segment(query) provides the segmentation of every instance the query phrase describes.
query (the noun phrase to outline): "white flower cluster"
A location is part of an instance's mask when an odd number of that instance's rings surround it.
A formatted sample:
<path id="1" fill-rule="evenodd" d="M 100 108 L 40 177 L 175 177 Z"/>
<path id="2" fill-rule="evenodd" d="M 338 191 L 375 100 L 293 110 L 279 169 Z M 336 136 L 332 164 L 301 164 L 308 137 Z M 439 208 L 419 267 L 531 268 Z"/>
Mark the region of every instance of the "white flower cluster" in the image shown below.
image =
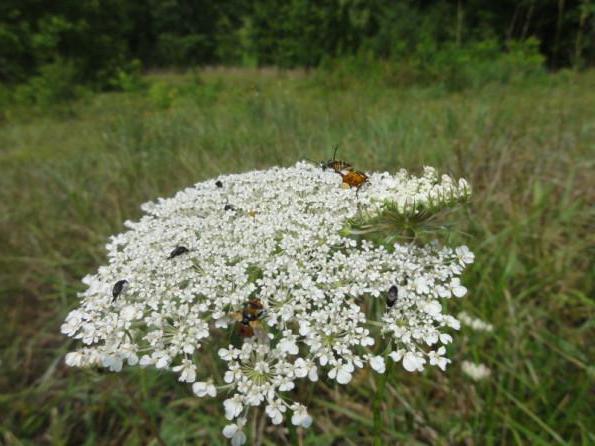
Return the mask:
<path id="1" fill-rule="evenodd" d="M 468 361 L 462 361 L 461 366 L 462 371 L 474 381 L 481 381 L 486 379 L 491 376 L 491 371 L 485 364 L 481 363 L 475 363 Z"/>
<path id="2" fill-rule="evenodd" d="M 473 330 L 480 332 L 493 332 L 493 325 L 478 318 L 475 318 L 467 313 L 463 311 L 458 314 L 458 318 L 462 325 L 468 326 Z"/>
<path id="3" fill-rule="evenodd" d="M 305 406 L 288 398 L 298 379 L 317 381 L 321 375 L 347 385 L 356 371 L 368 364 L 378 373 L 385 373 L 385 357 L 402 364 L 406 371 L 421 371 L 427 364 L 445 368 L 448 362 L 445 345 L 453 340 L 446 330 L 460 328 L 457 318 L 444 313 L 440 300 L 467 293 L 458 276 L 474 257 L 465 246 L 454 249 L 434 243 L 422 246 L 413 243 L 384 246 L 340 235 L 346 221 L 361 212 L 376 216 L 389 204 L 403 207 L 437 201 L 436 197 L 465 198 L 471 191 L 464 179 L 457 182 L 447 176 L 438 177 L 431 167 L 417 178 L 402 170 L 395 175 L 374 172 L 358 192 L 342 183 L 341 176 L 303 161 L 290 168 L 276 168 L 220 177 L 180 191 L 173 197 L 142 205 L 146 215 L 137 222 L 125 222 L 129 230 L 112 238 L 107 245 L 109 263 L 82 281 L 89 287 L 81 295 L 81 306 L 70 313 L 62 327 L 62 333 L 80 340 L 85 346 L 65 357 L 69 366 L 102 366 L 118 372 L 125 363 L 175 371 L 201 397 L 225 393 L 225 415 L 231 422 L 222 432 L 235 444 L 242 444 L 246 437 L 242 430 L 250 407 L 263 405 L 273 424 L 280 424 L 289 413 L 292 424 L 307 427 L 313 422 Z M 204 350 L 206 345 L 215 346 L 222 365 L 216 366 Z M 215 374 L 224 366 L 222 376 Z"/>

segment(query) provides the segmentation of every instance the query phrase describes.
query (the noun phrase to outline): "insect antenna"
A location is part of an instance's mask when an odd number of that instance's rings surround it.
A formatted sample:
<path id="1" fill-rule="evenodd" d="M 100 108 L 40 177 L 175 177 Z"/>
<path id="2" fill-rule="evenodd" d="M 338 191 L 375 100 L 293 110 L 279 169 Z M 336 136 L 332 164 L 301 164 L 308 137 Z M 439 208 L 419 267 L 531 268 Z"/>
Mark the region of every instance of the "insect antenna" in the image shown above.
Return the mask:
<path id="1" fill-rule="evenodd" d="M 334 148 L 333 156 L 332 160 L 335 161 L 336 159 L 336 154 L 338 150 L 339 146 L 339 144 L 336 144 Z"/>

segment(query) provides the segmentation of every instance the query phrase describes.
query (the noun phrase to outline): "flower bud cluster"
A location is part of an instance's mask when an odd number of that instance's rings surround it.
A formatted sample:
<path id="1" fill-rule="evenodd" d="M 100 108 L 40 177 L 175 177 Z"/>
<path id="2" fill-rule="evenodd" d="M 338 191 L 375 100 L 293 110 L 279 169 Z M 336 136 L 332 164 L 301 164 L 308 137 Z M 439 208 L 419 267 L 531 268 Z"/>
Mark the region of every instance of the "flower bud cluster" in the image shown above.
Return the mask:
<path id="1" fill-rule="evenodd" d="M 372 216 L 382 212 L 388 202 L 407 210 L 408 203 L 437 203 L 436 197 L 467 197 L 470 189 L 464 180 L 455 181 L 447 176 L 438 177 L 430 167 L 418 178 L 402 170 L 396 174 L 373 173 L 359 191 L 342 186 L 341 176 L 301 161 L 291 168 L 275 168 L 219 177 L 178 192 L 174 197 L 143 204 L 144 216 L 137 222 L 126 222 L 127 232 L 111 237 L 107 247 L 109 262 L 83 280 L 88 288 L 81 294 L 81 305 L 67 316 L 61 331 L 84 344 L 79 350 L 67 354 L 66 363 L 72 366 L 101 366 L 117 372 L 126 364 L 174 371 L 200 398 L 224 393 L 225 416 L 230 422 L 222 433 L 235 444 L 242 444 L 246 437 L 242 430 L 250 407 L 262 405 L 273 424 L 280 424 L 287 416 L 294 425 L 307 427 L 313 422 L 305 406 L 290 397 L 299 380 L 315 382 L 323 377 L 347 385 L 359 368 L 369 366 L 378 373 L 385 373 L 387 360 L 398 362 L 409 372 L 421 371 L 430 364 L 444 369 L 448 363 L 445 345 L 453 341 L 448 329 L 459 329 L 459 320 L 443 311 L 441 300 L 464 296 L 467 291 L 459 278 L 466 265 L 473 262 L 473 255 L 466 247 L 450 248 L 437 243 L 377 245 L 367 240 L 356 240 L 340 233 L 346 221 L 362 211 Z M 221 366 L 213 367 L 205 346 L 215 347 Z M 213 375 L 213 370 L 222 370 L 222 375 Z"/>
<path id="2" fill-rule="evenodd" d="M 493 325 L 478 318 L 476 318 L 463 311 L 458 314 L 457 318 L 458 318 L 462 325 L 467 326 L 474 330 L 478 332 L 484 332 L 488 333 L 493 332 L 494 328 Z"/>
<path id="3" fill-rule="evenodd" d="M 476 382 L 488 379 L 491 375 L 491 370 L 485 364 L 481 363 L 476 363 L 464 360 L 466 361 L 462 361 L 461 366 L 463 373 Z"/>

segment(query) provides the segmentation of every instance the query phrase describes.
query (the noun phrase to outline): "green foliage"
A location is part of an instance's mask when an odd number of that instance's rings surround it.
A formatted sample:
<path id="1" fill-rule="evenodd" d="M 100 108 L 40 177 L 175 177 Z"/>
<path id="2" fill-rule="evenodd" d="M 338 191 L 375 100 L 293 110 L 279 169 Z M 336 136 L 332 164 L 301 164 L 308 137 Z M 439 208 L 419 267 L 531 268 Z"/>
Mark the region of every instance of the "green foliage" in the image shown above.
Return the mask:
<path id="1" fill-rule="evenodd" d="M 513 81 L 521 80 L 544 73 L 544 59 L 538 50 L 539 42 L 534 39 L 530 39 L 524 42 L 509 42 L 507 48 L 503 50 L 497 42 L 493 40 L 482 41 L 461 47 L 455 44 L 450 44 L 441 49 L 433 48 L 419 48 L 419 52 L 413 55 L 413 64 L 417 69 L 420 78 L 427 83 L 440 83 L 450 90 L 459 90 L 469 87 L 478 87 L 495 82 L 506 84 Z"/>
<path id="2" fill-rule="evenodd" d="M 123 2 L 108 0 L 104 2 L 53 2 L 51 7 L 45 7 L 43 3 L 35 0 L 18 1 L 6 0 L 0 7 L 0 63 L 0 80 L 11 84 L 26 83 L 30 77 L 45 76 L 41 71 L 42 67 L 65 62 L 76 69 L 77 82 L 84 82 L 91 85 L 106 86 L 119 68 L 125 67 L 128 54 L 128 43 L 124 36 L 126 27 L 122 20 L 127 11 L 127 5 Z"/>
<path id="3" fill-rule="evenodd" d="M 151 84 L 148 93 L 148 97 L 152 104 L 160 109 L 167 109 L 178 103 L 187 103 L 203 105 L 212 105 L 217 99 L 224 86 L 221 82 L 217 81 L 208 83 L 204 83 L 200 78 L 194 76 L 190 82 L 185 82 L 177 84 L 173 84 L 161 81 L 156 81 Z"/>
<path id="4" fill-rule="evenodd" d="M 159 36 L 157 47 L 157 52 L 159 57 L 166 65 L 181 66 L 191 66 L 197 64 L 199 61 L 207 59 L 206 56 L 209 50 L 209 43 L 206 37 L 201 35 L 195 34 L 180 36 L 173 33 L 164 33 Z"/>
<path id="5" fill-rule="evenodd" d="M 382 61 L 369 54 L 363 53 L 357 55 L 341 57 L 342 58 L 325 58 L 321 63 L 319 69 L 315 74 L 314 81 L 315 85 L 330 89 L 347 89 L 358 83 L 363 83 L 378 84 L 389 80 L 389 73 L 392 74 L 394 65 L 390 62 L 386 61 Z"/>
<path id="6" fill-rule="evenodd" d="M 177 89 L 164 82 L 156 82 L 151 84 L 148 92 L 148 96 L 153 105 L 161 109 L 165 109 L 169 108 L 178 94 Z"/>
<path id="7" fill-rule="evenodd" d="M 25 55 L 27 51 L 19 35 L 19 29 L 6 23 L 0 22 L 0 81 L 23 78 L 25 69 L 24 64 Z"/>
<path id="8" fill-rule="evenodd" d="M 536 80 L 545 74 L 544 59 L 538 49 L 540 43 L 533 38 L 523 42 L 510 41 L 505 49 L 494 40 L 487 40 L 463 46 L 452 44 L 440 46 L 430 41 L 417 45 L 415 51 L 405 57 L 393 60 L 380 60 L 369 53 L 362 53 L 352 56 L 324 60 L 316 77 L 316 83 L 327 88 L 347 89 L 358 83 L 371 83 L 388 86 L 401 87 L 420 85 L 431 85 L 441 87 L 448 91 L 456 91 L 468 88 L 478 88 L 495 83 L 505 84 L 529 79 Z"/>
<path id="9" fill-rule="evenodd" d="M 4 117 L 4 113 L 11 104 L 12 102 L 12 94 L 9 88 L 4 86 L 5 85 L 0 84 L 0 123 L 2 122 Z"/>
<path id="10" fill-rule="evenodd" d="M 114 76 L 109 80 L 109 84 L 117 90 L 128 92 L 132 92 L 144 90 L 147 87 L 146 83 L 142 77 L 142 65 L 141 60 L 135 59 L 125 67 L 117 68 Z"/>
<path id="11" fill-rule="evenodd" d="M 194 79 L 192 83 L 180 86 L 179 92 L 182 98 L 187 98 L 195 104 L 204 106 L 213 105 L 217 100 L 224 88 L 224 84 L 220 81 L 221 80 L 207 83 Z"/>
<path id="12" fill-rule="evenodd" d="M 448 89 L 455 90 L 477 85 L 485 81 L 505 81 L 523 71 L 541 70 L 542 58 L 548 67 L 558 68 L 572 65 L 578 68 L 590 66 L 595 60 L 595 0 L 568 2 L 555 0 L 510 2 L 474 0 L 422 2 L 414 0 L 377 0 L 370 2 L 359 0 L 223 0 L 218 2 L 177 0 L 136 2 L 115 0 L 74 2 L 59 0 L 46 7 L 37 0 L 4 0 L 0 6 L 0 81 L 12 84 L 26 83 L 29 78 L 40 75 L 40 67 L 60 61 L 70 61 L 76 67 L 78 81 L 97 89 L 115 88 L 127 90 L 139 88 L 134 67 L 130 67 L 129 60 L 139 60 L 144 67 L 190 67 L 215 64 L 253 66 L 301 67 L 310 68 L 329 64 L 328 60 L 342 59 L 341 66 L 348 69 L 353 57 L 363 57 L 362 64 L 372 59 L 390 63 L 379 74 L 397 85 L 439 81 Z"/>
<path id="13" fill-rule="evenodd" d="M 79 73 L 74 63 L 69 61 L 56 60 L 58 61 L 41 66 L 39 70 L 39 74 L 30 78 L 27 83 L 17 86 L 14 91 L 13 99 L 16 104 L 21 105 L 33 105 L 38 106 L 42 109 L 49 109 L 53 104 L 58 104 L 72 100 L 78 97 L 82 91 L 77 85 L 77 77 Z"/>
<path id="14" fill-rule="evenodd" d="M 30 43 L 32 48 L 33 56 L 37 63 L 43 64 L 51 62 L 61 57 L 61 47 L 66 39 L 70 36 L 80 35 L 85 32 L 85 23 L 80 21 L 76 23 L 70 21 L 65 17 L 61 15 L 46 15 L 37 20 L 36 27 L 36 32 L 32 33 L 30 37 Z"/>

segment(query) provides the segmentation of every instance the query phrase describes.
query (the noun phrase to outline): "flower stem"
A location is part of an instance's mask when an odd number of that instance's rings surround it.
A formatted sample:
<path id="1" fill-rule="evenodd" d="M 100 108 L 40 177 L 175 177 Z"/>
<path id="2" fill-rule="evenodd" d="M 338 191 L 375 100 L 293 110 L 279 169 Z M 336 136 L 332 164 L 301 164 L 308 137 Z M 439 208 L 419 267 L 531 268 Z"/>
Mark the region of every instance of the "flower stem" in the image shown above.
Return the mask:
<path id="1" fill-rule="evenodd" d="M 290 443 L 291 445 L 295 445 L 297 446 L 299 443 L 298 435 L 297 431 L 297 427 L 293 425 L 290 421 L 289 426 L 289 431 Z"/>
<path id="2" fill-rule="evenodd" d="M 376 393 L 373 405 L 374 440 L 373 445 L 376 446 L 383 446 L 382 435 L 384 424 L 382 409 L 382 401 L 384 396 L 387 379 L 392 367 L 392 360 L 385 358 L 386 363 L 387 363 L 385 372 L 381 374 L 377 374 L 375 381 L 376 383 Z"/>

